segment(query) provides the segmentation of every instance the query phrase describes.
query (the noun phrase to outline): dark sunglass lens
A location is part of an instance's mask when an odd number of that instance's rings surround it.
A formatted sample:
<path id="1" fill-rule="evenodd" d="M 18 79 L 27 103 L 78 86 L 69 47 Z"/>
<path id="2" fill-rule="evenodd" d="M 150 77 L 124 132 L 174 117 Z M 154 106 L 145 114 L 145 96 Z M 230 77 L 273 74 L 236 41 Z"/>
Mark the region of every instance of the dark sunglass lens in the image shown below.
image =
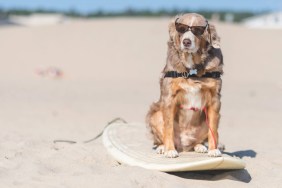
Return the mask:
<path id="1" fill-rule="evenodd" d="M 191 30 L 193 34 L 198 36 L 203 34 L 205 30 L 205 27 L 192 27 Z"/>
<path id="2" fill-rule="evenodd" d="M 176 26 L 176 30 L 180 33 L 185 33 L 187 28 L 186 26 L 181 24 L 177 24 Z"/>

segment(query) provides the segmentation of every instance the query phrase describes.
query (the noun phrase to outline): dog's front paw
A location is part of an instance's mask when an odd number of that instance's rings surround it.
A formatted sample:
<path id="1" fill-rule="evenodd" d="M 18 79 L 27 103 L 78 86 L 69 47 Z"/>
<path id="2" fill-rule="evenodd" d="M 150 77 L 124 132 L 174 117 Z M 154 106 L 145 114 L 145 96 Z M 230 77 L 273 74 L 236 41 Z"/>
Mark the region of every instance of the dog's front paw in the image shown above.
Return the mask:
<path id="1" fill-rule="evenodd" d="M 164 145 L 159 145 L 156 149 L 156 153 L 159 154 L 164 154 L 164 153 L 165 148 Z"/>
<path id="2" fill-rule="evenodd" d="M 175 150 L 169 150 L 164 152 L 165 157 L 170 158 L 175 158 L 179 156 L 178 152 Z"/>
<path id="3" fill-rule="evenodd" d="M 198 153 L 204 153 L 208 152 L 208 151 L 207 147 L 201 144 L 197 144 L 194 148 L 194 151 Z"/>
<path id="4" fill-rule="evenodd" d="M 219 149 L 212 149 L 214 150 L 209 150 L 208 152 L 208 156 L 211 157 L 218 157 L 222 156 L 222 155 Z"/>

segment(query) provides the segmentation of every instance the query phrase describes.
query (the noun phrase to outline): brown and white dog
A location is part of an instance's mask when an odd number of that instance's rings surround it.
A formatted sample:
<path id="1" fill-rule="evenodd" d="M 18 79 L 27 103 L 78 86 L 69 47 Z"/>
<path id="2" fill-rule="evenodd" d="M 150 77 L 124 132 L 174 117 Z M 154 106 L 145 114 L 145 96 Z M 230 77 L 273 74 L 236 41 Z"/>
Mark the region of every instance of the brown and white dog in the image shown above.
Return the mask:
<path id="1" fill-rule="evenodd" d="M 160 83 L 161 94 L 158 102 L 152 104 L 148 113 L 146 120 L 152 134 L 157 153 L 166 155 L 166 157 L 173 158 L 178 156 L 178 152 L 191 150 L 202 153 L 208 152 L 208 156 L 218 157 L 222 155 L 218 147 L 218 127 L 220 116 L 219 112 L 221 107 L 220 94 L 222 83 L 220 76 L 223 72 L 223 59 L 220 47 L 220 40 L 216 32 L 214 25 L 208 24 L 207 20 L 201 15 L 192 13 L 176 16 L 169 25 L 169 36 L 167 57 L 166 64 L 162 72 Z M 196 74 L 192 77 L 179 77 L 165 76 L 172 71 L 179 73 L 188 72 Z M 203 76 L 212 73 L 217 73 L 220 75 L 216 77 Z M 208 140 L 208 148 L 202 144 Z"/>

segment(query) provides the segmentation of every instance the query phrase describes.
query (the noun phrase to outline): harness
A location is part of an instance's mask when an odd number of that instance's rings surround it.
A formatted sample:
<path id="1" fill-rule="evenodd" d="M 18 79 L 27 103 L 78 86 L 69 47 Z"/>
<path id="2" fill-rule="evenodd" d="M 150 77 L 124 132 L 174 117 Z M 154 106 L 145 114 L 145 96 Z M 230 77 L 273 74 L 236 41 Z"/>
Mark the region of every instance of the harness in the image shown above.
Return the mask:
<path id="1" fill-rule="evenodd" d="M 188 79 L 189 78 L 195 78 L 199 77 L 197 75 L 197 69 L 192 69 L 188 72 L 180 72 L 180 73 L 176 71 L 169 71 L 165 73 L 164 78 L 168 77 L 172 78 L 176 78 L 180 77 Z M 221 72 L 208 72 L 206 73 L 200 77 L 198 78 L 214 78 L 214 79 L 222 77 L 221 76 Z"/>

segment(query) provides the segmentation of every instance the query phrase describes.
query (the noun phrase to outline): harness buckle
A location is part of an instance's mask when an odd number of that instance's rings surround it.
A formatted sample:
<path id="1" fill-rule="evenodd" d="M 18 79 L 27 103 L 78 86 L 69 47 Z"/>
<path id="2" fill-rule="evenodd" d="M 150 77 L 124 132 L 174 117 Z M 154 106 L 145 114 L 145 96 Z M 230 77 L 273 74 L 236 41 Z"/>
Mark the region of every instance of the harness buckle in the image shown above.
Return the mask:
<path id="1" fill-rule="evenodd" d="M 187 72 L 183 72 L 182 75 L 183 78 L 188 78 L 189 77 L 189 73 Z"/>

